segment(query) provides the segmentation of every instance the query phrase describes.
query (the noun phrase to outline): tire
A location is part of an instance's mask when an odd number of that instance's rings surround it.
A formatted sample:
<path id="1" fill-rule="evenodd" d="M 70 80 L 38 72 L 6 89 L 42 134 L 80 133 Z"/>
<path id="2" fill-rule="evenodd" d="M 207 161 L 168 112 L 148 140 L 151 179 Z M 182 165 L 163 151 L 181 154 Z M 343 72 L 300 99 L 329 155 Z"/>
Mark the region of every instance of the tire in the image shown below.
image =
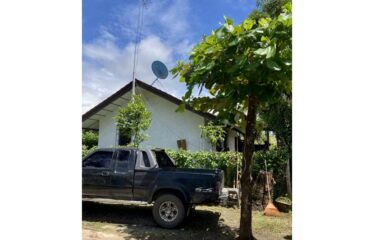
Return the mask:
<path id="1" fill-rule="evenodd" d="M 181 199 L 174 195 L 170 194 L 163 194 L 158 197 L 155 201 L 153 208 L 153 217 L 158 225 L 164 228 L 174 228 L 181 224 L 185 218 L 186 214 L 185 207 Z"/>

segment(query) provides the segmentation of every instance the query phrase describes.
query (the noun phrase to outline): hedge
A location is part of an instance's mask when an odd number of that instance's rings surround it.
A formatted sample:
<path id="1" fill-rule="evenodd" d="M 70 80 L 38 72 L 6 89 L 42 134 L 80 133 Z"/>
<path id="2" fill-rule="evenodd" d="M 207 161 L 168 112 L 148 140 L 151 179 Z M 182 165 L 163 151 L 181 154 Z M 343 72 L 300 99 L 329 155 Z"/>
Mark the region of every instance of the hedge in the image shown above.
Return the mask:
<path id="1" fill-rule="evenodd" d="M 167 154 L 174 159 L 178 167 L 187 168 L 199 168 L 216 169 L 220 169 L 224 171 L 225 185 L 232 187 L 236 174 L 237 162 L 241 163 L 242 154 L 233 152 L 214 152 L 200 151 L 194 152 L 182 150 L 177 151 L 171 150 L 166 150 Z"/>
<path id="2" fill-rule="evenodd" d="M 243 156 L 242 153 L 230 152 L 212 152 L 200 151 L 194 152 L 182 150 L 177 151 L 171 150 L 166 150 L 169 156 L 174 159 L 178 167 L 191 168 L 197 168 L 220 169 L 224 171 L 225 179 L 225 186 L 232 187 L 236 176 L 237 161 L 239 164 L 239 168 L 240 170 Z M 287 193 L 286 184 L 285 171 L 288 158 L 286 151 L 279 149 L 273 149 L 275 150 L 263 151 L 258 151 L 253 154 L 253 162 L 252 175 L 255 180 L 260 170 L 265 170 L 265 158 L 267 162 L 268 171 L 273 171 L 273 175 L 276 182 L 274 186 L 274 197 L 278 197 Z"/>

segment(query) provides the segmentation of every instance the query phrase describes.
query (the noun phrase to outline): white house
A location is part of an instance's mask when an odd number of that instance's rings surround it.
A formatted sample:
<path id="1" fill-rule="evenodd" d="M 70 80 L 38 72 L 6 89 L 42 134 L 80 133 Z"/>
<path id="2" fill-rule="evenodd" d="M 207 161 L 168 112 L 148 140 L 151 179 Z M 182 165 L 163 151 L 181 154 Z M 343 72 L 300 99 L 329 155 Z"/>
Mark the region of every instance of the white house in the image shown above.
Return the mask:
<path id="1" fill-rule="evenodd" d="M 207 121 L 216 119 L 214 115 L 208 113 L 196 111 L 191 108 L 187 108 L 184 112 L 176 112 L 175 110 L 181 102 L 181 100 L 141 81 L 136 80 L 136 93 L 141 95 L 144 102 L 147 108 L 152 114 L 152 122 L 150 128 L 146 131 L 149 137 L 147 141 L 143 142 L 140 147 L 147 148 L 161 148 L 178 149 L 178 143 L 183 146 L 188 150 L 196 151 L 201 150 L 210 150 L 211 146 L 207 142 L 201 135 L 199 125 L 204 125 Z M 115 121 L 113 118 L 118 112 L 119 107 L 126 106 L 131 96 L 132 84 L 131 82 L 87 112 L 82 117 L 82 129 L 99 131 L 99 147 L 112 147 L 120 145 L 123 141 L 123 136 L 119 136 Z M 241 134 L 239 130 L 227 128 L 227 134 L 225 142 L 225 150 L 240 150 L 239 141 L 239 134 Z"/>

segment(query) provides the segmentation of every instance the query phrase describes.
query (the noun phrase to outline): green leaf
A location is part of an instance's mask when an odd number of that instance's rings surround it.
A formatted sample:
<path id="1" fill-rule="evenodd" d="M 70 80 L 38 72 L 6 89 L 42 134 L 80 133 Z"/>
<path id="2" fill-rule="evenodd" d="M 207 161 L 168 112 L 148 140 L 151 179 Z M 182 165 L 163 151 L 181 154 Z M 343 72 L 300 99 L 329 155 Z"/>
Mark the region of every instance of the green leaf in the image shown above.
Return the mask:
<path id="1" fill-rule="evenodd" d="M 219 39 L 223 37 L 223 31 L 221 30 L 223 30 L 221 26 L 218 30 L 216 30 L 215 34 L 218 40 Z"/>
<path id="2" fill-rule="evenodd" d="M 268 48 L 260 48 L 255 51 L 254 52 L 255 54 L 260 55 L 267 55 L 269 50 Z"/>
<path id="3" fill-rule="evenodd" d="M 235 61 L 237 65 L 241 66 L 246 62 L 247 58 L 247 56 L 245 55 L 240 55 L 236 57 L 235 56 Z"/>
<path id="4" fill-rule="evenodd" d="M 269 43 L 270 41 L 270 39 L 269 38 L 265 36 L 261 36 L 261 41 L 264 42 Z"/>
<path id="5" fill-rule="evenodd" d="M 293 3 L 289 2 L 285 4 L 282 8 L 285 13 L 291 13 L 292 11 L 292 4 Z"/>
<path id="6" fill-rule="evenodd" d="M 275 55 L 276 51 L 276 45 L 272 46 L 270 46 L 268 47 L 268 51 L 266 57 L 267 59 L 271 58 Z"/>
<path id="7" fill-rule="evenodd" d="M 175 111 L 178 112 L 183 112 L 185 109 L 185 104 L 183 101 L 177 108 Z"/>
<path id="8" fill-rule="evenodd" d="M 214 52 L 215 52 L 215 46 L 214 46 L 207 48 L 205 51 L 206 54 L 210 54 Z"/>
<path id="9" fill-rule="evenodd" d="M 269 22 L 267 18 L 262 18 L 258 21 L 260 26 L 263 27 L 267 27 L 269 24 Z"/>
<path id="10" fill-rule="evenodd" d="M 233 46 L 237 45 L 239 43 L 240 39 L 239 38 L 235 38 L 234 40 L 230 42 L 228 46 L 232 47 Z"/>
<path id="11" fill-rule="evenodd" d="M 224 26 L 227 30 L 229 32 L 233 32 L 234 30 L 234 26 L 232 25 L 230 25 L 226 23 L 225 22 Z"/>
<path id="12" fill-rule="evenodd" d="M 183 99 L 187 99 L 190 98 L 191 94 L 192 94 L 192 90 L 194 90 L 190 87 L 189 86 L 188 90 L 183 97 Z"/>
<path id="13" fill-rule="evenodd" d="M 225 22 L 230 25 L 233 25 L 233 20 L 225 16 L 224 15 Z"/>
<path id="14" fill-rule="evenodd" d="M 207 64 L 206 69 L 209 70 L 213 68 L 215 64 L 214 62 L 211 62 Z"/>
<path id="15" fill-rule="evenodd" d="M 280 71 L 281 69 L 279 65 L 275 62 L 270 60 L 266 61 L 266 64 L 268 68 L 276 71 Z"/>
<path id="16" fill-rule="evenodd" d="M 243 32 L 243 28 L 239 25 L 235 26 L 234 27 L 234 34 L 238 36 L 240 36 Z"/>
<path id="17" fill-rule="evenodd" d="M 255 25 L 255 21 L 252 19 L 248 19 L 244 20 L 243 24 L 243 28 L 246 30 L 251 30 L 254 25 Z"/>

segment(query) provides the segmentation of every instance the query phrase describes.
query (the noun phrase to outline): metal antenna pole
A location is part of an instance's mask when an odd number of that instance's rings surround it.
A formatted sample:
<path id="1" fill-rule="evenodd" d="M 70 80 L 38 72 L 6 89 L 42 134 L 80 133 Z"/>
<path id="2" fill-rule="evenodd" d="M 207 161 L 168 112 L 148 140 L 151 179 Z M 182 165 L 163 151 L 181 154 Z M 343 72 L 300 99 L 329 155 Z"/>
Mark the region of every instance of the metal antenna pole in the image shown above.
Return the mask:
<path id="1" fill-rule="evenodd" d="M 146 8 L 146 0 L 139 0 L 139 10 L 137 27 L 136 32 L 136 36 L 134 50 L 133 66 L 132 79 L 132 95 L 135 95 L 135 79 L 136 67 L 138 59 L 138 53 L 139 45 L 141 37 L 142 28 L 143 22 L 143 11 L 145 6 Z"/>
<path id="2" fill-rule="evenodd" d="M 153 84 L 159 79 L 157 78 L 152 82 L 151 86 L 153 86 Z"/>

